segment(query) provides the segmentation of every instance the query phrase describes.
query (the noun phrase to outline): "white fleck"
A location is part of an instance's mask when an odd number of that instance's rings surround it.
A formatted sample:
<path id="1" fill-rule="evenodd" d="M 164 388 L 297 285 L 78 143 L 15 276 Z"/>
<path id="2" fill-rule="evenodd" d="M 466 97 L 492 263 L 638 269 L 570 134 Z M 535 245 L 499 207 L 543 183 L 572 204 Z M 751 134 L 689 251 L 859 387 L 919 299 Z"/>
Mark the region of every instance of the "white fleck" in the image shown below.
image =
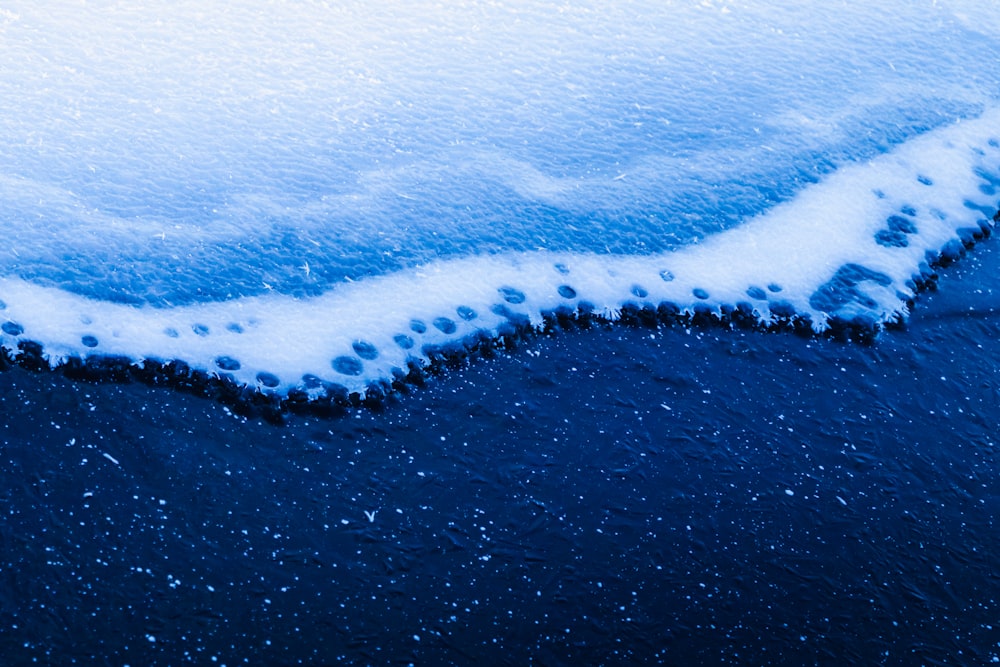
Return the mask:
<path id="1" fill-rule="evenodd" d="M 364 511 L 365 516 L 368 518 L 369 522 L 373 523 L 375 519 L 375 516 L 378 510 L 374 510 L 370 512 L 368 511 Z"/>
<path id="2" fill-rule="evenodd" d="M 789 496 L 794 496 L 794 491 L 791 489 L 785 489 L 785 494 Z"/>
<path id="3" fill-rule="evenodd" d="M 118 460 L 117 460 L 109 454 L 105 452 L 101 454 L 107 459 L 116 465 L 120 465 Z"/>

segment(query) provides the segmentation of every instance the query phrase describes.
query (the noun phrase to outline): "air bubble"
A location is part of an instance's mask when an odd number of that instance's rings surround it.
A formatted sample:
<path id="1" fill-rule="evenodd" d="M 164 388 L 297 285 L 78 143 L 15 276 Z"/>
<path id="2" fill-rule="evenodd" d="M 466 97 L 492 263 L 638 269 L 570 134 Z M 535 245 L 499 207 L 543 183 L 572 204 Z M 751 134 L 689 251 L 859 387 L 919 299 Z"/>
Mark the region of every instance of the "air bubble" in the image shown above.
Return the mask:
<path id="1" fill-rule="evenodd" d="M 914 223 L 910 220 L 901 216 L 894 215 L 887 218 L 887 225 L 890 231 L 901 232 L 907 234 L 913 234 L 917 232 L 917 229 Z"/>
<path id="2" fill-rule="evenodd" d="M 476 319 L 478 315 L 475 310 L 470 307 L 466 306 L 460 306 L 455 310 L 460 318 L 466 321 L 470 321 Z"/>
<path id="3" fill-rule="evenodd" d="M 363 365 L 361 361 L 354 357 L 344 356 L 336 357 L 332 362 L 332 368 L 337 372 L 345 375 L 354 376 L 362 375 Z"/>
<path id="4" fill-rule="evenodd" d="M 648 291 L 643 288 L 642 286 L 638 285 L 633 285 L 631 289 L 631 293 L 635 296 L 639 298 L 644 298 L 648 296 Z"/>
<path id="5" fill-rule="evenodd" d="M 566 275 L 570 273 L 570 269 L 566 265 L 561 263 L 558 263 L 553 266 L 560 274 Z"/>
<path id="6" fill-rule="evenodd" d="M 757 286 L 751 286 L 746 290 L 746 294 L 753 299 L 758 300 L 766 300 L 767 296 L 766 292 L 761 288 Z"/>
<path id="7" fill-rule="evenodd" d="M 567 299 L 571 299 L 576 297 L 577 293 L 575 289 L 570 286 L 566 285 L 562 285 L 558 287 L 558 292 L 560 296 Z"/>
<path id="8" fill-rule="evenodd" d="M 781 300 L 783 301 L 777 301 L 769 304 L 769 308 L 772 315 L 783 318 L 791 318 L 797 313 L 794 307 L 791 303 Z"/>
<path id="9" fill-rule="evenodd" d="M 455 322 L 445 317 L 440 317 L 433 320 L 434 327 L 446 334 L 453 334 L 457 329 Z"/>
<path id="10" fill-rule="evenodd" d="M 240 324 L 233 322 L 235 323 L 229 323 L 226 327 L 227 330 L 234 333 L 240 334 L 244 333 L 244 328 Z"/>
<path id="11" fill-rule="evenodd" d="M 932 186 L 934 182 L 930 178 L 922 175 L 918 175 L 917 180 L 922 184 L 928 186 Z"/>
<path id="12" fill-rule="evenodd" d="M 313 374 L 304 374 L 302 377 L 302 384 L 308 389 L 317 389 L 323 386 L 323 380 L 317 376 Z"/>
<path id="13" fill-rule="evenodd" d="M 14 322 L 8 321 L 0 325 L 0 330 L 9 335 L 14 336 L 18 336 L 24 332 L 24 328 L 19 324 Z"/>
<path id="14" fill-rule="evenodd" d="M 665 269 L 659 272 L 661 279 L 665 282 L 672 282 L 675 278 L 674 274 L 670 271 Z"/>
<path id="15" fill-rule="evenodd" d="M 779 284 L 771 283 L 766 286 L 768 290 L 773 293 L 777 293 L 781 292 L 783 288 Z"/>
<path id="16" fill-rule="evenodd" d="M 513 304 L 521 304 L 526 301 L 526 297 L 524 293 L 512 287 L 505 286 L 498 289 L 498 291 L 506 302 Z"/>
<path id="17" fill-rule="evenodd" d="M 221 356 L 215 359 L 216 366 L 225 371 L 238 371 L 241 367 L 240 362 L 235 358 L 228 356 Z"/>
<path id="18" fill-rule="evenodd" d="M 415 319 L 410 321 L 410 329 L 414 332 L 419 334 L 423 334 L 427 331 L 427 327 L 425 323 L 420 320 Z"/>
<path id="19" fill-rule="evenodd" d="M 398 334 L 394 336 L 394 340 L 400 348 L 410 350 L 414 345 L 414 340 L 410 336 L 403 334 Z"/>
<path id="20" fill-rule="evenodd" d="M 361 340 L 357 340 L 352 345 L 355 352 L 360 358 L 368 360 L 374 360 L 379 356 L 377 348 L 372 343 Z"/>
<path id="21" fill-rule="evenodd" d="M 997 174 L 980 167 L 980 168 L 975 169 L 975 174 L 986 182 L 996 186 L 1000 185 L 1000 178 Z"/>
<path id="22" fill-rule="evenodd" d="M 205 325 L 201 324 L 196 324 L 192 326 L 192 331 L 197 335 L 203 337 L 208 336 L 210 332 L 209 328 Z"/>
<path id="23" fill-rule="evenodd" d="M 976 203 L 966 199 L 962 204 L 968 209 L 980 212 L 986 219 L 992 219 L 997 212 L 995 208 L 991 206 Z"/>
<path id="24" fill-rule="evenodd" d="M 166 328 L 163 332 L 165 335 L 171 338 L 178 338 L 179 334 L 177 330 L 173 328 Z"/>
<path id="25" fill-rule="evenodd" d="M 692 293 L 695 297 L 699 299 L 704 300 L 709 298 L 709 293 L 705 290 L 701 288 L 693 288 Z"/>
<path id="26" fill-rule="evenodd" d="M 265 387 L 272 388 L 279 386 L 280 380 L 277 376 L 271 373 L 262 371 L 256 375 L 256 380 Z"/>
<path id="27" fill-rule="evenodd" d="M 95 336 L 91 335 L 84 335 L 81 339 L 81 343 L 85 346 L 89 348 L 94 348 L 98 346 L 98 340 Z"/>
<path id="28" fill-rule="evenodd" d="M 884 247 L 891 248 L 895 247 L 898 248 L 907 247 L 909 242 L 904 233 L 891 230 L 881 230 L 875 234 L 875 241 L 880 245 Z"/>
<path id="29" fill-rule="evenodd" d="M 917 213 L 916 209 L 912 206 L 908 205 L 905 205 L 900 208 L 901 213 L 908 216 L 915 217 Z"/>
<path id="30" fill-rule="evenodd" d="M 887 275 L 859 264 L 849 263 L 840 267 L 831 279 L 822 285 L 812 295 L 809 302 L 811 307 L 815 310 L 827 313 L 835 313 L 850 304 L 856 304 L 867 310 L 878 308 L 878 303 L 868 295 L 864 288 L 858 286 L 870 281 L 883 286 L 892 285 L 892 279 Z"/>

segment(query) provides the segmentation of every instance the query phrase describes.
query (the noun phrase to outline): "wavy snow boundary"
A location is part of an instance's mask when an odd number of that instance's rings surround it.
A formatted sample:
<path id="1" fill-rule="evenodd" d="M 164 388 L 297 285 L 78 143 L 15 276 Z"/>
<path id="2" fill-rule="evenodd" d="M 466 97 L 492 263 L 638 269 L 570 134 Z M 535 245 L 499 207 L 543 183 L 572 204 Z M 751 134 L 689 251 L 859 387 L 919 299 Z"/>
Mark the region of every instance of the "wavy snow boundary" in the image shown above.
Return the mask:
<path id="1" fill-rule="evenodd" d="M 526 325 L 540 326 L 547 314 L 585 312 L 615 320 L 623 308 L 639 307 L 686 315 L 709 311 L 722 317 L 736 311 L 765 325 L 794 319 L 820 332 L 837 323 L 873 329 L 906 317 L 908 303 L 936 260 L 953 258 L 992 227 L 1000 183 L 1000 109 L 990 109 L 981 116 L 924 134 L 867 163 L 844 167 L 790 200 L 735 228 L 674 252 L 649 256 L 628 256 L 537 252 L 443 260 L 415 269 L 341 285 L 317 299 L 265 296 L 166 309 L 130 306 L 94 300 L 12 278 L 0 279 L 0 345 L 14 356 L 34 353 L 52 366 L 108 357 L 135 363 L 179 361 L 191 368 L 273 396 L 367 393 L 430 363 L 435 355 L 485 340 L 494 340 Z"/>

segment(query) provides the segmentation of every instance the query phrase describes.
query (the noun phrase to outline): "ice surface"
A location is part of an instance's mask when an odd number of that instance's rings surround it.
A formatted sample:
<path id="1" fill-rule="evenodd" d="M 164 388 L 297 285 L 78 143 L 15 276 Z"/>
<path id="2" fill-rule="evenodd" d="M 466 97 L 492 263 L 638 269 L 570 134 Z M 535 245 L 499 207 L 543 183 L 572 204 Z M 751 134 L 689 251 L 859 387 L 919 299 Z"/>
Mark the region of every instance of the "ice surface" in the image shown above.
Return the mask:
<path id="1" fill-rule="evenodd" d="M 830 318 L 880 323 L 902 316 L 922 264 L 989 218 L 997 204 L 1000 71 L 991 65 L 1000 8 L 973 2 L 895 2 L 830 6 L 776 1 L 761 3 L 495 3 L 376 5 L 369 3 L 146 3 L 139 8 L 111 3 L 9 3 L 0 8 L 0 198 L 5 241 L 0 251 L 1 344 L 13 351 L 24 340 L 39 342 L 52 362 L 98 354 L 184 362 L 269 391 L 320 390 L 328 382 L 360 392 L 438 346 L 502 333 L 511 321 L 540 322 L 543 312 L 586 304 L 611 318 L 627 303 L 715 309 L 741 306 L 766 321 L 795 312 L 822 329 Z"/>

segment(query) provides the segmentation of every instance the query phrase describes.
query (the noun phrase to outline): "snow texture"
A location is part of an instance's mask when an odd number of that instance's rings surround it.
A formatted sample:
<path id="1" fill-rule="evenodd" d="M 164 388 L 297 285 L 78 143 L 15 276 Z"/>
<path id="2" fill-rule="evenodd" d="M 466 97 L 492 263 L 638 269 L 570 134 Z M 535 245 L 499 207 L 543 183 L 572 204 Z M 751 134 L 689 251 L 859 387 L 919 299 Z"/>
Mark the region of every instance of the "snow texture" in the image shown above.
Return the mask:
<path id="1" fill-rule="evenodd" d="M 764 323 L 796 317 L 822 332 L 834 320 L 874 327 L 906 316 L 906 304 L 938 255 L 952 256 L 991 225 L 1000 183 L 1000 69 L 993 66 L 1000 9 L 982 2 L 894 2 L 829 6 L 775 1 L 749 3 L 406 3 L 146 3 L 139 8 L 107 2 L 0 5 L 0 206 L 5 242 L 0 250 L 0 343 L 16 356 L 26 340 L 40 344 L 50 364 L 94 356 L 177 361 L 281 396 L 296 388 L 315 396 L 334 387 L 362 393 L 447 349 L 502 335 L 550 313 L 588 311 L 612 318 L 627 307 L 746 313 Z"/>

